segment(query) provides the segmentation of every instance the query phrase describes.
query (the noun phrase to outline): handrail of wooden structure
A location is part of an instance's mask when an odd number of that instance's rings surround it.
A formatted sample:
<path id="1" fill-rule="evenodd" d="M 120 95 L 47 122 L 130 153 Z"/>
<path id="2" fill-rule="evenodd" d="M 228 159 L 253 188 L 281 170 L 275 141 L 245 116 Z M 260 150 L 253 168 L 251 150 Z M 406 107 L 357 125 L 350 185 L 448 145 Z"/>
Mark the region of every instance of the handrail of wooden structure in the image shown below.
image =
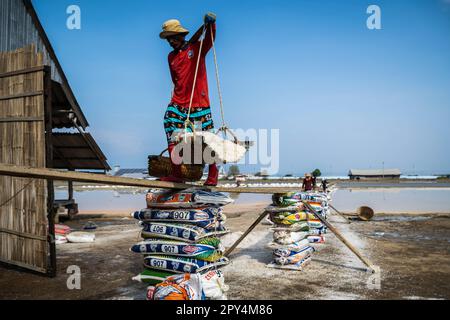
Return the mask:
<path id="1" fill-rule="evenodd" d="M 32 67 L 24 69 L 11 71 L 9 72 L 0 73 L 0 78 L 10 77 L 27 74 L 37 72 L 44 71 L 45 66 L 39 66 L 35 67 Z"/>
<path id="2" fill-rule="evenodd" d="M 200 185 L 177 183 L 131 178 L 111 176 L 102 174 L 68 171 L 62 171 L 53 169 L 41 168 L 36 168 L 20 166 L 4 164 L 0 164 L 0 175 L 29 178 L 55 180 L 58 181 L 68 181 L 94 183 L 107 185 L 126 186 L 149 188 L 159 188 L 176 189 L 180 190 L 200 186 Z M 235 193 L 249 193 L 266 194 L 283 193 L 298 190 L 298 187 L 234 187 L 230 188 L 220 187 L 207 187 L 213 191 Z"/>

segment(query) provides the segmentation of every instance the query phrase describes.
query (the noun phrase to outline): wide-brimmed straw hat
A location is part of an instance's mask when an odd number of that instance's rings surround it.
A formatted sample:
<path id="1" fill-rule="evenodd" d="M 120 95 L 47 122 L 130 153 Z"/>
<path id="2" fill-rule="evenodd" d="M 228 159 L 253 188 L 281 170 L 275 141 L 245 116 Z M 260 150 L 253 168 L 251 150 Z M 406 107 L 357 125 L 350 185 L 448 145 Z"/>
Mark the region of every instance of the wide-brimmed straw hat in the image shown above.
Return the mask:
<path id="1" fill-rule="evenodd" d="M 188 30 L 182 27 L 180 21 L 175 19 L 172 19 L 165 22 L 162 27 L 163 31 L 159 34 L 161 39 L 166 39 L 171 36 L 179 34 L 187 35 L 189 32 Z"/>

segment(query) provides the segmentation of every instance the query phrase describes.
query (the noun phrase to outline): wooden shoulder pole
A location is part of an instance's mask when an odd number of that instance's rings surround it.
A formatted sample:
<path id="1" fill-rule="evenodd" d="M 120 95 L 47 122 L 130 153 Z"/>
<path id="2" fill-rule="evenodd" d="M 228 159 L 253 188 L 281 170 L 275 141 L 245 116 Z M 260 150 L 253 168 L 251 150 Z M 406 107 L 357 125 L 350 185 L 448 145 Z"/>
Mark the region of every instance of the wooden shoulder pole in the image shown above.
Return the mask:
<path id="1" fill-rule="evenodd" d="M 47 179 L 61 181 L 73 181 L 91 183 L 95 183 L 107 185 L 127 186 L 149 188 L 156 188 L 180 190 L 188 189 L 194 187 L 198 187 L 202 188 L 202 186 L 198 185 L 141 179 L 111 176 L 103 174 L 98 174 L 82 172 L 66 171 L 44 168 L 35 168 L 22 166 L 10 165 L 0 163 L 0 175 L 19 177 L 42 179 Z M 284 193 L 295 190 L 295 187 L 240 187 L 242 188 L 231 187 L 227 188 L 223 187 L 213 187 L 208 189 L 212 191 L 234 193 L 252 193 L 263 194 Z"/>
<path id="2" fill-rule="evenodd" d="M 308 210 L 312 212 L 316 218 L 320 220 L 324 225 L 335 234 L 337 238 L 343 242 L 360 260 L 367 266 L 369 271 L 373 272 L 374 274 L 375 270 L 371 261 L 366 258 L 340 233 L 340 231 L 335 228 L 319 214 L 317 212 L 308 202 L 304 201 L 302 201 L 302 202 Z"/>

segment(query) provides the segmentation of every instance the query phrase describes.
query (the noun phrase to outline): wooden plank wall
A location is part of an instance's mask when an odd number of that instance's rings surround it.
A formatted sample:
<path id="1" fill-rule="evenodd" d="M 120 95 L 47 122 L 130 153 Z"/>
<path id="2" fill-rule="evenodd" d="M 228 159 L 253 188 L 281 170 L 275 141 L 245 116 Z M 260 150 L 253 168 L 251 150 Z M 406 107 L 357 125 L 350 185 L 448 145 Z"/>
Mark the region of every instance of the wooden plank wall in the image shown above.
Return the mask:
<path id="1" fill-rule="evenodd" d="M 18 75 L 1 77 L 3 73 L 21 70 L 43 65 L 43 54 L 37 54 L 34 47 L 30 46 L 13 52 L 0 52 L 0 159 L 0 163 L 22 165 L 34 167 L 46 167 L 44 84 L 44 70 Z M 47 240 L 47 182 L 43 180 L 0 176 L 0 261 L 41 272 L 47 273 L 49 265 L 49 246 Z M 26 97 L 19 96 L 32 94 Z"/>

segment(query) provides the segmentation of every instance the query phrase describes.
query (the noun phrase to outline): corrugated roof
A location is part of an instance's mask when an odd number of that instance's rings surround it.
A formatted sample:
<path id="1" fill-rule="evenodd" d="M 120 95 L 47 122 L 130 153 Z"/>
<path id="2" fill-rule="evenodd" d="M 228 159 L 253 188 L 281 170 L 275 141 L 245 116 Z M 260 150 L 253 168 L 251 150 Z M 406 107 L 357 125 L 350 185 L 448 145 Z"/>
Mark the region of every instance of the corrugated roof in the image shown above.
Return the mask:
<path id="1" fill-rule="evenodd" d="M 358 176 L 373 176 L 392 175 L 401 175 L 401 171 L 398 169 L 350 169 L 349 174 L 349 175 Z"/>

